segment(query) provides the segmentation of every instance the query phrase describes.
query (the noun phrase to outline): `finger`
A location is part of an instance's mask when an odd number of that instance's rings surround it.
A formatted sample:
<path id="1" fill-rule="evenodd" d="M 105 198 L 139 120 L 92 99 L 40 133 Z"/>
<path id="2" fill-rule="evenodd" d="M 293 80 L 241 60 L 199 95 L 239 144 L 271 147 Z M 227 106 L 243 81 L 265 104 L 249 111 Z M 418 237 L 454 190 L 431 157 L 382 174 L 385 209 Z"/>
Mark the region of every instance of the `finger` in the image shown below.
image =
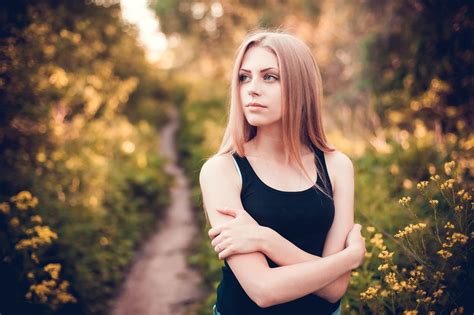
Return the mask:
<path id="1" fill-rule="evenodd" d="M 233 216 L 231 217 L 236 217 L 237 215 L 237 211 L 236 211 L 232 209 L 227 208 L 229 207 L 224 207 L 222 208 L 217 208 L 217 211 L 223 214 Z"/>
<path id="2" fill-rule="evenodd" d="M 222 227 L 221 226 L 217 226 L 212 228 L 208 231 L 208 234 L 211 239 L 220 234 L 221 232 Z"/>
<path id="3" fill-rule="evenodd" d="M 218 254 L 219 259 L 221 259 L 222 260 L 226 258 L 232 254 L 233 254 L 233 251 L 231 247 L 229 247 L 222 251 Z"/>
<path id="4" fill-rule="evenodd" d="M 220 243 L 220 241 L 221 243 L 223 239 L 222 235 L 218 235 L 218 236 L 214 238 L 211 242 L 211 244 L 213 247 Z"/>

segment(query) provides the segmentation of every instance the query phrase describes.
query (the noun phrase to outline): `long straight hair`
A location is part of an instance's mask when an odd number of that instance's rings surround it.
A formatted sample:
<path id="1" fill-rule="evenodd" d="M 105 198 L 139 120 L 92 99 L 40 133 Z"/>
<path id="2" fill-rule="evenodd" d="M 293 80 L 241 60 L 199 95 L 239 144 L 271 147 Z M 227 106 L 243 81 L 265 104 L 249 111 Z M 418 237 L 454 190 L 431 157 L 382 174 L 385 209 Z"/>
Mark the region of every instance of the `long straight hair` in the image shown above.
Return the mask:
<path id="1" fill-rule="evenodd" d="M 305 43 L 294 36 L 282 31 L 257 30 L 246 37 L 235 53 L 231 82 L 231 94 L 228 112 L 228 123 L 219 149 L 216 155 L 236 152 L 241 157 L 245 155 L 244 144 L 256 136 L 257 132 L 257 127 L 250 125 L 244 115 L 239 92 L 240 88 L 239 73 L 244 55 L 250 47 L 262 47 L 268 49 L 276 55 L 279 67 L 282 89 L 282 112 L 281 127 L 284 132 L 282 137 L 285 157 L 287 161 L 292 160 L 296 161 L 308 180 L 312 181 L 303 165 L 299 144 L 305 144 L 313 151 L 317 148 L 324 152 L 331 152 L 335 150 L 328 146 L 322 123 L 321 111 L 323 94 L 322 87 L 322 81 L 319 69 L 310 49 Z M 321 176 L 326 192 L 315 182 L 313 186 L 332 198 L 332 192 L 330 192 L 324 176 Z M 319 165 L 317 169 L 317 177 L 324 169 L 316 154 L 315 156 Z"/>

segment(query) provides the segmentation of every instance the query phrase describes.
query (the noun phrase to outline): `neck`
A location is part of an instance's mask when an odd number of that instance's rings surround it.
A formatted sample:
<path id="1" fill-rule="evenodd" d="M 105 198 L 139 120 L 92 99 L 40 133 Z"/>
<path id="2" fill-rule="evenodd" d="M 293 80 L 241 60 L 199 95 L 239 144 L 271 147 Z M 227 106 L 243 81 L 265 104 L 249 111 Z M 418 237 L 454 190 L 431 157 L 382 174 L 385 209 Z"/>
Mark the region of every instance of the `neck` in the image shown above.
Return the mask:
<path id="1" fill-rule="evenodd" d="M 285 152 L 283 142 L 283 132 L 281 126 L 272 125 L 270 126 L 266 126 L 258 127 L 256 136 L 250 141 L 253 149 L 252 155 L 258 156 L 263 158 L 275 160 L 282 163 L 290 164 L 290 161 L 286 161 Z M 303 156 L 307 154 L 312 154 L 312 152 L 307 146 L 300 143 L 298 147 L 299 147 L 300 153 Z"/>

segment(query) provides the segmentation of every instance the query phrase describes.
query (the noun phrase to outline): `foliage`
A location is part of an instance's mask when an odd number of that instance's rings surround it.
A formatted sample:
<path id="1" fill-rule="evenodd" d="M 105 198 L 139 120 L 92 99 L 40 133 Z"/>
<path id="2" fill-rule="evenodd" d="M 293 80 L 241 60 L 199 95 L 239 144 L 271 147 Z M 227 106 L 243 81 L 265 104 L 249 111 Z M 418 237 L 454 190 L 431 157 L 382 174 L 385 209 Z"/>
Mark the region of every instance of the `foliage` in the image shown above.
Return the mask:
<path id="1" fill-rule="evenodd" d="M 26 0 L 13 4 L 2 18 L 0 55 L 2 60 L 0 71 L 0 142 L 0 199 L 6 200 L 22 191 L 32 192 L 41 205 L 33 215 L 50 229 L 34 227 L 27 217 L 19 218 L 17 231 L 32 237 L 23 241 L 6 229 L 0 229 L 0 247 L 10 250 L 1 254 L 0 271 L 4 276 L 0 285 L 1 312 L 15 311 L 39 314 L 103 314 L 122 281 L 136 247 L 155 227 L 154 223 L 167 203 L 171 179 L 164 171 L 165 160 L 158 154 L 159 139 L 157 129 L 166 120 L 165 111 L 170 101 L 166 85 L 161 84 L 162 76 L 148 66 L 142 50 L 138 47 L 133 28 L 122 25 L 118 5 L 107 8 L 81 2 L 38 1 L 31 5 Z M 65 301 L 64 295 L 51 295 L 59 289 L 69 292 L 78 303 L 62 305 L 58 300 Z M 40 235 L 50 235 L 53 243 L 46 247 L 42 245 Z M 26 254 L 34 245 L 39 246 L 35 252 L 38 263 Z M 8 227 L 10 218 L 5 215 L 0 218 L 0 225 Z M 55 276 L 60 273 L 68 282 L 56 282 Z M 30 279 L 26 271 L 32 269 L 34 278 Z M 35 279 L 32 289 L 25 285 Z M 18 248 L 12 249 L 20 241 Z"/>
<path id="2" fill-rule="evenodd" d="M 448 179 L 442 180 L 439 174 L 432 175 L 430 181 L 422 181 L 417 184 L 418 198 L 407 196 L 400 199 L 399 204 L 406 209 L 415 222 L 396 232 L 393 237 L 389 234 L 391 246 L 385 245 L 382 233 L 375 233 L 376 229 L 371 226 L 367 227 L 368 251 L 366 260 L 361 268 L 353 274 L 351 292 L 346 300 L 346 309 L 350 309 L 350 313 L 370 312 L 375 313 L 387 313 L 429 314 L 442 313 L 461 314 L 470 303 L 469 299 L 472 295 L 472 287 L 473 241 L 472 226 L 473 222 L 472 203 L 472 185 L 456 172 L 463 168 L 456 168 L 456 162 L 445 162 L 444 169 Z M 395 256 L 397 252 L 387 249 L 396 246 L 399 250 L 400 256 Z M 431 208 L 431 215 L 425 215 L 423 207 Z M 355 296 L 355 291 L 360 291 L 360 300 Z"/>

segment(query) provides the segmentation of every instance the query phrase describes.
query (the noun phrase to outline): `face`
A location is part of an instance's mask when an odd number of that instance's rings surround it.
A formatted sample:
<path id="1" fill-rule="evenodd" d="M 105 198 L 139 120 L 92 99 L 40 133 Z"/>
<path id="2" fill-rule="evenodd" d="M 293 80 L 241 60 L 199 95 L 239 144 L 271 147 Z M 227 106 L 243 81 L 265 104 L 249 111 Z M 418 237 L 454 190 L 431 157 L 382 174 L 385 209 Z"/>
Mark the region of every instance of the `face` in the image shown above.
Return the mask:
<path id="1" fill-rule="evenodd" d="M 280 122 L 282 114 L 280 74 L 276 55 L 269 50 L 261 47 L 250 47 L 245 54 L 239 71 L 240 93 L 240 99 L 244 114 L 249 124 L 256 127 L 268 126 Z"/>

